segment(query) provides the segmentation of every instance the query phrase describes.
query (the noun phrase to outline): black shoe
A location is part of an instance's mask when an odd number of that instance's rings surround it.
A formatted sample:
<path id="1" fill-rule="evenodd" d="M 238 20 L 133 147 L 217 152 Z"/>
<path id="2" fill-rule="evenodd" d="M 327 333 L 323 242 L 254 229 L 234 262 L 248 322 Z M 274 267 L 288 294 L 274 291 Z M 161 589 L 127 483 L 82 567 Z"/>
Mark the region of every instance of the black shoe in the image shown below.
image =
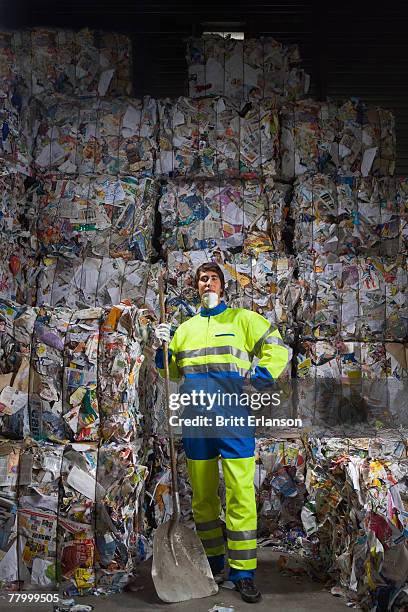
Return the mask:
<path id="1" fill-rule="evenodd" d="M 242 578 L 235 583 L 235 589 L 240 592 L 242 598 L 245 602 L 250 603 L 256 603 L 260 601 L 262 597 L 260 592 L 256 586 L 251 578 Z"/>

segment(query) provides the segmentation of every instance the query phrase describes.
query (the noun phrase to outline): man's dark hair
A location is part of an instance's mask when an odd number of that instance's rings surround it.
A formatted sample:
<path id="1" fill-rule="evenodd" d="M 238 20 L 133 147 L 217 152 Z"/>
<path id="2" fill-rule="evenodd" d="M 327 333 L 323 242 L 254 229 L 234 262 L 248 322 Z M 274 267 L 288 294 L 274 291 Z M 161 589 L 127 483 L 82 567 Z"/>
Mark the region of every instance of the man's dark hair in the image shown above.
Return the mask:
<path id="1" fill-rule="evenodd" d="M 223 295 L 225 287 L 225 281 L 223 271 L 219 265 L 213 262 L 207 262 L 200 265 L 197 269 L 195 275 L 195 279 L 194 284 L 196 289 L 198 289 L 198 283 L 201 272 L 215 272 L 218 276 L 220 280 L 221 284 L 222 294 Z"/>

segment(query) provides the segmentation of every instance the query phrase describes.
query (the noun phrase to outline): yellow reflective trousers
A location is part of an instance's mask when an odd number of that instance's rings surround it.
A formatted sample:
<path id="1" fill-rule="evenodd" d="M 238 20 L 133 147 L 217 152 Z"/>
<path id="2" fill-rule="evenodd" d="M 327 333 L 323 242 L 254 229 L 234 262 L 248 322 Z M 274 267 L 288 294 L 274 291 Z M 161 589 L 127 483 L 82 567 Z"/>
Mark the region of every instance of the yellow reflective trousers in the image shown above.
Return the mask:
<path id="1" fill-rule="evenodd" d="M 226 489 L 226 508 L 227 554 L 230 567 L 240 570 L 255 570 L 257 565 L 256 553 L 257 543 L 256 535 L 257 523 L 256 505 L 254 484 L 255 464 L 255 457 L 246 458 L 222 458 L 222 465 Z M 221 509 L 221 502 L 218 494 L 219 480 L 218 458 L 199 460 L 188 459 L 188 469 L 193 491 L 192 507 L 198 535 L 209 558 L 225 553 L 224 539 L 219 518 Z"/>

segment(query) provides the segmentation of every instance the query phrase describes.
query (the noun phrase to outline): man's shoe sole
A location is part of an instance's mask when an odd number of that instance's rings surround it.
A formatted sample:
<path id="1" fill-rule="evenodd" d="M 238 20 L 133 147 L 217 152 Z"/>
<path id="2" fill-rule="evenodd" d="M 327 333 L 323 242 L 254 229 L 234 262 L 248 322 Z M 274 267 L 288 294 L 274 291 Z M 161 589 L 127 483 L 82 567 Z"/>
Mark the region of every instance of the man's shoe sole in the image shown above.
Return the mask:
<path id="1" fill-rule="evenodd" d="M 237 587 L 236 590 L 240 593 L 242 600 L 246 602 L 247 603 L 258 603 L 262 598 L 262 594 L 260 593 L 254 596 L 250 596 L 243 594 Z"/>

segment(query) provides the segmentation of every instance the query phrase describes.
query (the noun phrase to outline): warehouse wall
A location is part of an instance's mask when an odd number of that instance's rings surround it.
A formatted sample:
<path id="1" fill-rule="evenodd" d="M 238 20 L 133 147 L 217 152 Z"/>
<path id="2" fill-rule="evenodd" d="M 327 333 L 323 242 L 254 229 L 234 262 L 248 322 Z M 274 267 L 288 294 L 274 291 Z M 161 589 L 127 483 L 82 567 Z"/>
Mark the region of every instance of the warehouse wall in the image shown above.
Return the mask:
<path id="1" fill-rule="evenodd" d="M 373 3 L 367 7 L 365 3 L 327 2 L 320 0 L 283 0 L 279 2 L 264 0 L 245 1 L 207 0 L 150 1 L 122 0 L 108 2 L 93 0 L 60 0 L 54 3 L 47 0 L 9 0 L 0 6 L 3 27 L 18 27 L 43 25 L 73 28 L 87 26 L 115 29 L 132 33 L 134 42 L 135 95 L 149 93 L 156 97 L 181 95 L 186 92 L 185 37 L 201 32 L 201 23 L 208 21 L 227 21 L 244 22 L 247 36 L 270 35 L 285 43 L 299 43 L 305 68 L 312 76 L 312 93 L 322 99 L 329 96 L 341 99 L 351 95 L 359 96 L 371 104 L 392 109 L 396 113 L 398 150 L 397 173 L 408 175 L 408 105 L 406 101 L 408 92 L 408 4 L 382 3 L 377 6 Z"/>

